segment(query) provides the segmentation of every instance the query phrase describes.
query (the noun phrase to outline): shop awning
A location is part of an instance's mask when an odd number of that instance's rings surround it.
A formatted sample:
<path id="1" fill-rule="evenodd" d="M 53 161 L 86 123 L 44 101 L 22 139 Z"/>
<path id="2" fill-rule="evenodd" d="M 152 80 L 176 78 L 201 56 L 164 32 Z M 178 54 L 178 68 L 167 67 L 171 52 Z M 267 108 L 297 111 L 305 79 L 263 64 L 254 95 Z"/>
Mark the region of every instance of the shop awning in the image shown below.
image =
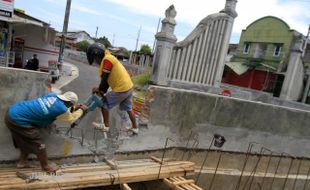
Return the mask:
<path id="1" fill-rule="evenodd" d="M 14 23 L 29 24 L 35 25 L 41 27 L 43 27 L 43 23 L 41 22 L 39 22 L 35 20 L 25 18 L 18 16 L 14 14 L 12 18 L 10 18 L 9 22 Z"/>
<path id="2" fill-rule="evenodd" d="M 245 65 L 241 62 L 226 62 L 225 64 L 235 72 L 236 74 L 241 75 L 246 72 L 249 68 L 249 67 Z"/>
<path id="3" fill-rule="evenodd" d="M 10 23 L 15 24 L 29 24 L 41 27 L 45 26 L 43 22 L 40 22 L 34 19 L 23 17 L 19 16 L 15 14 L 12 14 L 14 15 L 10 18 L 6 17 L 1 18 L 0 20 Z"/>

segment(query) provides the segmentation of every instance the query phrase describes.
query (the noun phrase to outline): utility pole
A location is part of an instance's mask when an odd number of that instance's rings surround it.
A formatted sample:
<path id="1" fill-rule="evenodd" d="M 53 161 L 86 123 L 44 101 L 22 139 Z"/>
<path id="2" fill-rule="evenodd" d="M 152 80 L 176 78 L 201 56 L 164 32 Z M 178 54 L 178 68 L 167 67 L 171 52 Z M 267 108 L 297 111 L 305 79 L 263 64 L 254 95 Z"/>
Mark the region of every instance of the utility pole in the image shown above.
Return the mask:
<path id="1" fill-rule="evenodd" d="M 113 33 L 113 36 L 112 45 L 114 48 L 115 37 L 115 33 Z"/>
<path id="2" fill-rule="evenodd" d="M 136 40 L 136 44 L 135 51 L 137 51 L 139 40 L 142 27 L 140 24 L 140 27 L 138 31 L 137 39 Z"/>
<path id="3" fill-rule="evenodd" d="M 62 37 L 60 46 L 58 62 L 60 63 L 60 71 L 62 70 L 62 66 L 64 58 L 65 39 L 65 35 L 67 34 L 68 25 L 70 12 L 71 2 L 71 0 L 67 0 L 66 8 L 65 13 L 64 22 L 63 26 Z"/>
<path id="4" fill-rule="evenodd" d="M 154 41 L 152 49 L 152 53 L 154 53 L 155 49 L 156 42 L 156 38 L 154 36 Z M 157 28 L 155 35 L 158 33 L 160 25 L 161 18 L 159 18 Z"/>
<path id="5" fill-rule="evenodd" d="M 96 30 L 95 37 L 97 40 L 98 27 L 97 25 Z"/>

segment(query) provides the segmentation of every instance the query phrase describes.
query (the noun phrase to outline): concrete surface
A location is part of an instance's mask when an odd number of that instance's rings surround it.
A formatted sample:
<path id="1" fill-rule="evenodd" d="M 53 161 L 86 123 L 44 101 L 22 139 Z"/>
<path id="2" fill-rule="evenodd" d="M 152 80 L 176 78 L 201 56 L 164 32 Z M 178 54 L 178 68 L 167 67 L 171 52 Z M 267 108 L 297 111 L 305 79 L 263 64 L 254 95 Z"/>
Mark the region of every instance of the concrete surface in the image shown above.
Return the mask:
<path id="1" fill-rule="evenodd" d="M 199 147 L 206 149 L 214 133 L 219 133 L 225 136 L 227 140 L 226 150 L 231 151 L 246 152 L 248 143 L 254 141 L 259 143 L 270 149 L 279 152 L 285 152 L 297 156 L 310 156 L 310 147 L 303 145 L 309 143 L 310 129 L 307 124 L 310 122 L 310 112 L 303 110 L 279 106 L 263 103 L 233 98 L 212 94 L 180 89 L 153 86 L 155 89 L 153 93 L 154 99 L 150 107 L 150 121 L 148 131 L 142 135 L 146 140 L 140 142 L 149 148 L 158 146 L 164 137 L 173 137 L 180 145 L 186 143 L 186 138 L 192 132 L 199 136 Z M 155 140 L 149 143 L 151 138 Z M 153 138 L 157 138 L 157 144 L 155 139 Z M 149 133 L 152 129 L 153 132 Z"/>

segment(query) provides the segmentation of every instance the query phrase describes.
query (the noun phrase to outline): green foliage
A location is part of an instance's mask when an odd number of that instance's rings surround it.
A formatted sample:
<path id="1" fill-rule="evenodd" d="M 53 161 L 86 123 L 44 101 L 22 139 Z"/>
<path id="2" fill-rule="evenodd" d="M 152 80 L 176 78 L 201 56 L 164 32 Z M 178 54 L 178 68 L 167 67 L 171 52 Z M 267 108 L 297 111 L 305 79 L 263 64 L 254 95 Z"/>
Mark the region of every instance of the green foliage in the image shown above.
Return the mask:
<path id="1" fill-rule="evenodd" d="M 98 37 L 97 41 L 102 44 L 107 48 L 113 47 L 112 46 L 112 45 L 108 39 L 108 38 L 104 36 L 99 38 Z"/>
<path id="2" fill-rule="evenodd" d="M 151 73 L 151 69 L 149 68 L 147 69 L 142 73 L 139 75 L 134 76 L 131 78 L 134 84 L 138 86 L 142 86 L 147 85 L 149 80 L 150 80 Z"/>
<path id="3" fill-rule="evenodd" d="M 120 47 L 121 51 L 124 52 L 125 56 L 129 57 L 130 56 L 130 52 L 124 47 Z"/>
<path id="4" fill-rule="evenodd" d="M 88 45 L 90 45 L 88 41 L 85 40 L 77 43 L 77 48 L 82 51 L 86 52 L 88 47 L 90 46 Z"/>
<path id="5" fill-rule="evenodd" d="M 139 53 L 142 54 L 147 55 L 151 55 L 151 49 L 149 45 L 148 44 L 145 44 L 141 45 L 141 47 Z"/>

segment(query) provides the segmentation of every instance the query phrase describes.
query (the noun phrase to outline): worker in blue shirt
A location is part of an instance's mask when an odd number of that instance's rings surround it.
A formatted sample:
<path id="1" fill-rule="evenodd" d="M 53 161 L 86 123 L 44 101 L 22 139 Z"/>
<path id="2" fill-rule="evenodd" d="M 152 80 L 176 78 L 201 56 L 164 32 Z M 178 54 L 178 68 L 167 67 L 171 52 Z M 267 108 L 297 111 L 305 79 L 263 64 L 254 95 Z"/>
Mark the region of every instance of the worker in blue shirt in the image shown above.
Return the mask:
<path id="1" fill-rule="evenodd" d="M 15 147 L 20 149 L 20 159 L 17 165 L 18 168 L 30 167 L 27 161 L 28 155 L 31 153 L 36 154 L 41 165 L 42 170 L 48 172 L 55 172 L 58 168 L 57 166 L 49 165 L 45 145 L 40 136 L 39 128 L 43 128 L 48 126 L 57 120 L 68 122 L 71 124 L 75 122 L 79 118 L 87 111 L 87 105 L 79 105 L 71 112 L 72 109 L 78 101 L 78 96 L 73 92 L 70 91 L 63 94 L 58 95 L 54 93 L 50 93 L 36 99 L 18 102 L 10 106 L 5 117 L 5 122 L 12 134 L 14 145 Z"/>

